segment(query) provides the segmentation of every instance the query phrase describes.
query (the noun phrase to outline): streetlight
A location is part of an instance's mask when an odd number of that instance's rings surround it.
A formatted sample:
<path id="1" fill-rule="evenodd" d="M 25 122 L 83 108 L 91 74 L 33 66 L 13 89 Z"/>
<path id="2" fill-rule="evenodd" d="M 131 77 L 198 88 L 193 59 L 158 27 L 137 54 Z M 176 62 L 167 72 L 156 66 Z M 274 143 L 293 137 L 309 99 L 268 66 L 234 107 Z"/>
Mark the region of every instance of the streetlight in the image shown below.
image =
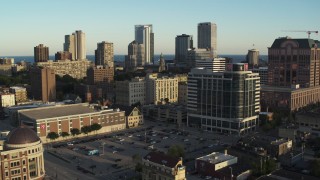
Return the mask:
<path id="1" fill-rule="evenodd" d="M 232 167 L 229 167 L 231 171 L 231 179 L 233 179 L 233 171 Z"/>

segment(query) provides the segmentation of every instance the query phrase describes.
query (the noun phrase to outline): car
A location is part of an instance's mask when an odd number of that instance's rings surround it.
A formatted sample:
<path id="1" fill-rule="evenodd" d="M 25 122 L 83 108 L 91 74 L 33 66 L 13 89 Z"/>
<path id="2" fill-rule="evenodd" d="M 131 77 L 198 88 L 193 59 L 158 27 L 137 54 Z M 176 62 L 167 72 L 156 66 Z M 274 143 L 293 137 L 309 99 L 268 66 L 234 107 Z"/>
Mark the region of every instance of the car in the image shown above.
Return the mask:
<path id="1" fill-rule="evenodd" d="M 188 139 L 184 139 L 184 142 L 188 142 L 190 140 Z"/>
<path id="2" fill-rule="evenodd" d="M 133 137 L 131 134 L 127 137 L 131 137 L 129 138 Z"/>
<path id="3" fill-rule="evenodd" d="M 205 176 L 205 179 L 212 179 L 212 176 Z"/>
<path id="4" fill-rule="evenodd" d="M 165 136 L 161 139 L 169 139 L 167 138 L 169 137 Z"/>
<path id="5" fill-rule="evenodd" d="M 122 161 L 122 159 L 115 159 L 115 163 L 116 162 Z"/>
<path id="6" fill-rule="evenodd" d="M 119 151 L 113 151 L 112 153 L 114 154 L 118 152 Z"/>
<path id="7" fill-rule="evenodd" d="M 158 142 L 155 141 L 151 141 L 150 144 L 156 144 Z"/>
<path id="8" fill-rule="evenodd" d="M 69 146 L 73 146 L 74 144 L 71 142 L 67 142 L 68 147 Z"/>
<path id="9" fill-rule="evenodd" d="M 213 144 L 211 144 L 207 147 L 209 148 L 213 147 Z"/>

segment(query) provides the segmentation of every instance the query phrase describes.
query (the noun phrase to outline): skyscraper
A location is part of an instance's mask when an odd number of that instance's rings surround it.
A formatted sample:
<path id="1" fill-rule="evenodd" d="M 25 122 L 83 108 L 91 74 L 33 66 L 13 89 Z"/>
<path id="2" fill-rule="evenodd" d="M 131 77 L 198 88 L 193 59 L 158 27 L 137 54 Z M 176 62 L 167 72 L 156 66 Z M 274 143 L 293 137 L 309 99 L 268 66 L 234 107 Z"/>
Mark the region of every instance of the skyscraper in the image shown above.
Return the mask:
<path id="1" fill-rule="evenodd" d="M 48 68 L 41 68 L 37 67 L 30 70 L 30 77 L 32 93 L 33 98 L 37 100 L 41 100 L 45 102 L 55 101 L 56 97 L 56 83 L 55 74 L 54 70 L 52 70 Z"/>
<path id="2" fill-rule="evenodd" d="M 44 44 L 39 44 L 38 46 L 34 47 L 34 59 L 36 63 L 39 62 L 47 62 L 49 59 L 49 48 L 43 45 Z"/>
<path id="3" fill-rule="evenodd" d="M 114 67 L 114 52 L 113 43 L 109 42 L 102 41 L 102 42 L 97 44 L 97 49 L 95 51 L 95 64 L 97 65 L 101 65 L 106 66 L 112 68 Z"/>
<path id="4" fill-rule="evenodd" d="M 193 36 L 191 35 L 181 34 L 183 35 L 178 35 L 175 39 L 175 62 L 178 63 L 186 63 L 188 54 L 188 50 L 193 48 Z"/>
<path id="5" fill-rule="evenodd" d="M 144 45 L 145 49 L 145 63 L 148 64 L 154 63 L 154 35 L 151 24 L 147 24 L 149 25 L 135 25 L 135 41 L 137 41 L 139 43 Z"/>
<path id="6" fill-rule="evenodd" d="M 209 22 L 205 22 L 203 23 L 199 23 L 198 26 L 198 48 L 206 48 L 210 49 L 212 56 L 213 57 L 217 57 L 217 25 L 213 23 Z"/>
<path id="7" fill-rule="evenodd" d="M 248 53 L 246 59 L 247 57 L 247 62 L 250 68 L 257 67 L 259 64 L 259 50 L 255 49 L 251 49 L 247 51 L 249 52 Z"/>
<path id="8" fill-rule="evenodd" d="M 258 122 L 258 117 L 260 110 L 260 79 L 257 73 L 248 72 L 248 64 L 237 63 L 239 64 L 228 64 L 225 72 L 212 72 L 211 70 L 203 68 L 198 68 L 192 69 L 188 76 L 188 100 L 187 104 L 188 114 L 188 119 L 187 121 L 189 126 L 193 126 L 200 127 L 205 130 L 221 132 L 237 134 L 241 135 L 255 130 Z"/>
<path id="9" fill-rule="evenodd" d="M 86 59 L 86 44 L 85 33 L 84 33 L 80 30 L 77 31 L 71 35 L 67 35 L 65 36 L 64 51 L 68 51 L 69 52 L 72 54 L 72 60 L 79 60 Z"/>
<path id="10" fill-rule="evenodd" d="M 164 60 L 164 58 L 162 53 L 161 52 L 159 66 L 159 70 L 157 71 L 162 72 L 166 70 L 165 58 Z"/>
<path id="11" fill-rule="evenodd" d="M 144 45 L 139 43 L 136 41 L 132 41 L 128 46 L 128 54 L 129 55 L 125 56 L 125 67 L 127 71 L 135 70 L 137 67 L 144 66 L 145 64 L 145 55 L 144 51 L 145 51 Z"/>

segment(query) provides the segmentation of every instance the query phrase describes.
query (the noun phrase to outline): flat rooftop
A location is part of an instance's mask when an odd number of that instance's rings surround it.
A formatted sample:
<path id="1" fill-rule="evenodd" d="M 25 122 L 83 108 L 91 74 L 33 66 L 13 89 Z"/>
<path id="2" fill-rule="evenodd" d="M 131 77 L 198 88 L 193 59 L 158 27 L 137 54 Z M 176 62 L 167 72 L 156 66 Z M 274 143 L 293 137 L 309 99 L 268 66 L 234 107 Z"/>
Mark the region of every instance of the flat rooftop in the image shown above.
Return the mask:
<path id="1" fill-rule="evenodd" d="M 226 161 L 236 158 L 238 157 L 236 157 L 228 154 L 217 152 L 213 152 L 213 153 L 197 158 L 197 160 L 200 160 L 208 162 L 212 164 L 215 164 Z"/>
<path id="2" fill-rule="evenodd" d="M 24 114 L 23 115 L 35 120 L 39 119 L 43 119 L 59 117 L 66 116 L 84 114 L 89 113 L 96 112 L 94 109 L 90 108 L 88 104 L 84 103 L 82 104 L 62 105 L 53 106 L 49 107 L 45 107 L 32 109 L 22 110 L 18 112 L 22 114 Z"/>

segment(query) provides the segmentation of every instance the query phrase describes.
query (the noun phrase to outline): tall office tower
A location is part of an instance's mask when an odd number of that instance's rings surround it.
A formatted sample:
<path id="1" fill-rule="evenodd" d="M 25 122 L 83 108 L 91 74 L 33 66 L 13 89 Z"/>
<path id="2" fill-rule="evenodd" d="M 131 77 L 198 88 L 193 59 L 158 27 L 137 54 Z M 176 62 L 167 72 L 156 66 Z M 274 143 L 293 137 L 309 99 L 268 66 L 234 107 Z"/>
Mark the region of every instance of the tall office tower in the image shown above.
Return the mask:
<path id="1" fill-rule="evenodd" d="M 213 59 L 208 59 L 196 60 L 196 67 L 198 68 L 202 67 L 210 70 L 214 72 L 221 72 L 225 71 L 226 61 L 226 59 L 224 58 L 215 58 Z"/>
<path id="2" fill-rule="evenodd" d="M 250 69 L 255 68 L 253 67 L 258 67 L 259 63 L 259 50 L 255 49 L 251 49 L 247 51 L 249 52 L 248 53 L 246 58 Z"/>
<path id="3" fill-rule="evenodd" d="M 217 57 L 217 25 L 213 23 L 209 22 L 204 22 L 206 23 L 199 23 L 198 26 L 198 48 L 206 48 L 210 49 L 212 56 L 212 58 Z"/>
<path id="4" fill-rule="evenodd" d="M 43 45 L 44 44 L 39 44 L 38 46 L 34 47 L 34 59 L 36 63 L 39 62 L 47 62 L 49 59 L 49 48 Z"/>
<path id="5" fill-rule="evenodd" d="M 177 64 L 181 63 L 185 63 L 187 62 L 188 50 L 193 48 L 193 36 L 191 35 L 181 34 L 183 35 L 178 35 L 175 39 L 175 63 Z"/>
<path id="6" fill-rule="evenodd" d="M 151 24 L 147 25 L 135 25 L 135 41 L 137 41 L 139 43 L 144 45 L 145 49 L 145 63 L 148 64 L 154 63 L 154 35 Z"/>
<path id="7" fill-rule="evenodd" d="M 41 100 L 45 102 L 55 101 L 56 97 L 56 83 L 55 74 L 54 70 L 52 70 L 48 68 L 41 68 L 37 67 L 30 70 L 31 89 L 33 98 L 37 100 Z"/>
<path id="8" fill-rule="evenodd" d="M 189 126 L 201 127 L 203 129 L 211 131 L 215 131 L 242 135 L 250 131 L 254 131 L 258 122 L 258 117 L 260 110 L 260 80 L 259 75 L 248 70 L 248 64 L 237 63 L 239 64 L 227 64 L 226 72 L 213 72 L 210 70 L 203 68 L 198 68 L 192 69 L 188 76 L 188 91 L 187 89 L 188 99 L 187 105 L 188 113 L 188 118 L 187 122 Z"/>
<path id="9" fill-rule="evenodd" d="M 65 36 L 64 51 L 67 51 L 71 53 L 72 55 L 72 60 L 81 60 L 86 59 L 86 44 L 85 33 L 84 33 L 80 30 L 77 31 L 71 35 L 67 35 Z"/>
<path id="10" fill-rule="evenodd" d="M 97 65 L 101 65 L 109 67 L 114 67 L 114 50 L 113 43 L 109 42 L 102 41 L 101 43 L 97 43 L 97 49 L 95 51 L 95 64 Z"/>
<path id="11" fill-rule="evenodd" d="M 72 60 L 72 54 L 70 52 L 66 51 L 60 51 L 56 53 L 55 56 L 55 60 Z"/>
<path id="12" fill-rule="evenodd" d="M 210 50 L 206 49 L 194 49 L 196 48 L 189 50 L 188 49 L 187 65 L 192 68 L 196 67 L 196 61 L 201 60 L 212 59 L 212 55 Z"/>
<path id="13" fill-rule="evenodd" d="M 319 86 L 320 82 L 320 54 L 320 49 L 316 47 L 320 44 L 318 40 L 308 39 L 293 39 L 286 37 L 282 38 L 276 39 L 270 48 L 268 48 L 268 72 L 268 84 L 271 85 L 281 87 L 289 87 L 298 84 L 302 87 L 310 87 Z"/>
<path id="14" fill-rule="evenodd" d="M 125 56 L 125 67 L 127 71 L 132 71 L 136 70 L 137 67 L 140 67 L 145 65 L 145 56 L 144 49 L 145 51 L 144 45 L 139 43 L 136 41 L 132 41 L 128 46 L 128 54 L 129 55 Z"/>

